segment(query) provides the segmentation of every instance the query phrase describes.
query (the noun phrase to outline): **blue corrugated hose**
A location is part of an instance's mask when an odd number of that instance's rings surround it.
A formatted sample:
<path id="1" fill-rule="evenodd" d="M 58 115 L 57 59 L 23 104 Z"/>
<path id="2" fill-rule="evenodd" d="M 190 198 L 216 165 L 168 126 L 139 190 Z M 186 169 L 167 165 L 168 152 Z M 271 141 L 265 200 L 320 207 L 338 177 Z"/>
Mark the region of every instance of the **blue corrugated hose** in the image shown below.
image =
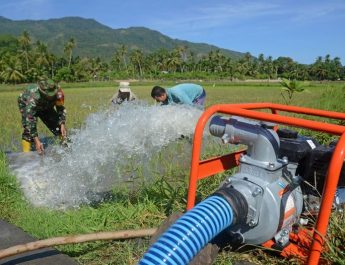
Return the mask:
<path id="1" fill-rule="evenodd" d="M 189 263 L 193 258 L 206 244 L 223 230 L 231 225 L 233 220 L 233 211 L 229 203 L 224 198 L 217 196 L 211 196 L 186 213 L 175 222 L 148 250 L 138 264 L 143 265 L 158 265 L 162 264 L 177 265 L 189 264 Z"/>

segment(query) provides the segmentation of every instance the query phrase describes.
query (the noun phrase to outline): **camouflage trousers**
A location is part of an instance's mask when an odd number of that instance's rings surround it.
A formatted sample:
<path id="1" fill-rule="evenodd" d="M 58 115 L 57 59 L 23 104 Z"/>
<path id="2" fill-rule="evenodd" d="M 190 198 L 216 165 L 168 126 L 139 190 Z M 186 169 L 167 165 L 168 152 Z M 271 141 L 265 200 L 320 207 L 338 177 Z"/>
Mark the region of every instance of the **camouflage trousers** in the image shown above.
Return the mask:
<path id="1" fill-rule="evenodd" d="M 53 108 L 51 109 L 47 109 L 43 111 L 39 112 L 36 113 L 36 116 L 40 118 L 42 121 L 52 133 L 56 136 L 60 135 L 60 131 L 59 118 L 58 114 Z M 25 111 L 21 111 L 22 117 L 22 124 L 23 128 L 22 139 L 27 140 L 25 141 L 33 142 L 32 131 L 32 129 L 33 117 L 29 117 Z"/>

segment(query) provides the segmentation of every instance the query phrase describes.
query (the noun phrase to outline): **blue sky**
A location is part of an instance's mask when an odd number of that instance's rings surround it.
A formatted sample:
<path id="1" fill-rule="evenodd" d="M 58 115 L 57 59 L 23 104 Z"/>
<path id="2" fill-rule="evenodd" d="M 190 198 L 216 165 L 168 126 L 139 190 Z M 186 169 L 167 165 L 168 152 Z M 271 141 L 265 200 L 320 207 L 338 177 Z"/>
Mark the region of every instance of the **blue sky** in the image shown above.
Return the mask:
<path id="1" fill-rule="evenodd" d="M 67 16 L 76 16 L 95 19 L 99 22 L 112 28 L 124 28 L 132 26 L 142 26 L 159 31 L 169 37 L 196 42 L 209 43 L 224 48 L 242 52 L 249 52 L 256 57 L 262 52 L 266 57 L 270 55 L 274 58 L 281 56 L 288 56 L 301 63 L 313 63 L 318 56 L 324 56 L 329 53 L 333 59 L 336 55 L 341 58 L 342 63 L 345 64 L 345 0 L 225 0 L 175 0 L 171 1 L 157 0 L 66 0 L 0 0 L 0 15 L 13 20 L 61 18 Z"/>

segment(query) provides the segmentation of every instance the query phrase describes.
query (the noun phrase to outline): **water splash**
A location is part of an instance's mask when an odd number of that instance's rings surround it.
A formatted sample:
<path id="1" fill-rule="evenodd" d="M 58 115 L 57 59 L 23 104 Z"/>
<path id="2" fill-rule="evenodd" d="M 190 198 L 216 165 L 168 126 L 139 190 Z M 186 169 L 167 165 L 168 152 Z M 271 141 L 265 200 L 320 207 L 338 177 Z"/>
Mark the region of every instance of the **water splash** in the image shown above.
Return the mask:
<path id="1" fill-rule="evenodd" d="M 196 123 L 202 112 L 195 108 L 180 106 L 150 106 L 143 103 L 127 103 L 114 110 L 91 114 L 87 119 L 84 126 L 80 130 L 76 130 L 71 137 L 72 143 L 68 150 L 58 146 L 54 146 L 52 151 L 46 155 L 28 163 L 24 163 L 21 167 L 12 168 L 20 183 L 26 197 L 33 205 L 54 208 L 78 207 L 80 205 L 101 199 L 104 192 L 109 191 L 111 187 L 124 180 L 135 175 L 135 169 L 139 167 L 146 169 L 144 177 L 149 178 L 152 173 L 145 165 L 149 163 L 151 158 L 164 147 L 177 140 L 183 135 L 190 136 L 194 131 Z"/>

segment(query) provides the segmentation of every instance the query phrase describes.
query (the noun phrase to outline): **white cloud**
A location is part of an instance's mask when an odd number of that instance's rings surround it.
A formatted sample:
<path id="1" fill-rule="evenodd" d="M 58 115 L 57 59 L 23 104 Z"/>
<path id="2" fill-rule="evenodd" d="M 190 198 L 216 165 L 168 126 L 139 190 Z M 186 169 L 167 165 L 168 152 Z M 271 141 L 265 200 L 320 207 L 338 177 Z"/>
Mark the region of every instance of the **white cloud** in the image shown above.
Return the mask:
<path id="1" fill-rule="evenodd" d="M 162 29 L 169 29 L 169 31 L 182 31 L 186 32 L 201 31 L 218 27 L 236 25 L 240 24 L 242 21 L 263 16 L 279 15 L 284 13 L 277 4 L 263 3 L 251 3 L 241 2 L 216 4 L 214 1 L 211 5 L 196 7 L 194 6 L 178 12 L 176 10 L 169 14 L 165 14 L 165 19 L 159 19 L 151 21 L 152 23 L 152 27 Z"/>
<path id="2" fill-rule="evenodd" d="M 211 1 L 202 5 L 190 7 L 183 10 L 169 10 L 169 13 L 164 14 L 164 19 L 151 20 L 151 26 L 154 28 L 167 30 L 171 32 L 189 32 L 189 33 L 211 29 L 215 27 L 230 26 L 245 24 L 249 27 L 251 22 L 257 20 L 257 24 L 252 24 L 253 29 L 263 23 L 272 24 L 283 21 L 286 26 L 291 22 L 305 23 L 312 22 L 315 18 L 323 19 L 331 17 L 335 14 L 345 14 L 345 1 L 341 0 L 319 1 L 274 1 L 270 1 Z"/>
<path id="3" fill-rule="evenodd" d="M 344 17 L 345 11 L 345 2 L 333 1 L 326 1 L 324 2 L 320 2 L 312 3 L 307 5 L 302 8 L 291 10 L 291 13 L 294 13 L 293 20 L 298 21 L 312 21 L 316 19 L 333 18 L 336 16 L 340 16 Z"/>

